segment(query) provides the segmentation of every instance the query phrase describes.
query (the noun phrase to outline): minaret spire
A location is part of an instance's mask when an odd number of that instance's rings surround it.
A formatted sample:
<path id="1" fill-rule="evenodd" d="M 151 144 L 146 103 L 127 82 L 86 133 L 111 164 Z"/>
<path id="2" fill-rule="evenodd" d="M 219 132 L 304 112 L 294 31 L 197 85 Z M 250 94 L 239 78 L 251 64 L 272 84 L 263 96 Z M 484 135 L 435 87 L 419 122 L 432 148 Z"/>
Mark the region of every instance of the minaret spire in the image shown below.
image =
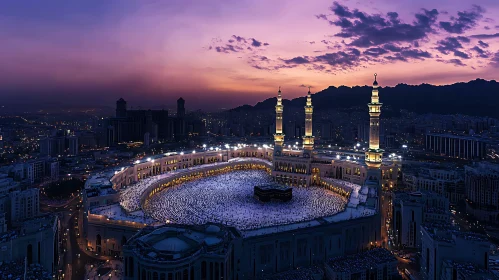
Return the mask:
<path id="1" fill-rule="evenodd" d="M 312 119 L 313 111 L 312 100 L 311 96 L 310 87 L 307 96 L 305 110 L 305 134 L 303 138 L 303 143 L 304 155 L 308 155 L 310 158 L 314 147 L 314 141 L 312 125 Z"/>
<path id="2" fill-rule="evenodd" d="M 276 117 L 276 131 L 274 135 L 274 154 L 280 155 L 282 152 L 282 148 L 284 143 L 283 124 L 283 117 L 282 119 L 283 109 L 281 92 L 281 88 L 279 85 L 279 88 L 277 98 L 277 103 L 275 107 Z"/>
<path id="3" fill-rule="evenodd" d="M 365 160 L 366 164 L 370 167 L 378 168 L 381 166 L 382 156 L 383 150 L 380 149 L 379 142 L 379 133 L 380 117 L 382 104 L 379 101 L 377 75 L 375 72 L 374 77 L 375 79 L 373 83 L 371 102 L 368 104 L 370 119 L 369 148 L 366 152 Z"/>

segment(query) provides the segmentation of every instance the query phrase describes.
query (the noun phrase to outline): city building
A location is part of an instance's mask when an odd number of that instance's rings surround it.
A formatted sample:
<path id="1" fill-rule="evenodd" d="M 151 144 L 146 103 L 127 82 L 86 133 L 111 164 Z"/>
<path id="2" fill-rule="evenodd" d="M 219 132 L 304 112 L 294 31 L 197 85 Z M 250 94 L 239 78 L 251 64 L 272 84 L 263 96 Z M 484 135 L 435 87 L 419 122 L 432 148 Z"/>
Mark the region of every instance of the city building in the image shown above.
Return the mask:
<path id="1" fill-rule="evenodd" d="M 166 153 L 148 157 L 93 175 L 87 180 L 83 194 L 84 213 L 83 218 L 83 236 L 90 251 L 107 255 L 119 255 L 124 245 L 128 266 L 124 269 L 129 277 L 139 277 L 137 273 L 161 277 L 162 273 L 196 279 L 205 273 L 216 277 L 217 269 L 220 276 L 223 264 L 224 275 L 235 279 L 254 279 L 303 267 L 318 265 L 332 258 L 358 253 L 386 243 L 388 237 L 382 231 L 382 219 L 381 186 L 390 187 L 397 179 L 401 161 L 382 161 L 383 150 L 379 149 L 379 120 L 381 104 L 378 95 L 378 84 L 375 78 L 369 111 L 371 116 L 370 143 L 364 163 L 361 154 L 354 159 L 347 155 L 333 155 L 315 150 L 312 122 L 313 113 L 312 96 L 309 89 L 305 104 L 305 122 L 301 149 L 284 145 L 282 95 L 279 89 L 276 107 L 276 128 L 273 147 L 269 145 L 226 144 L 197 150 Z M 247 211 L 238 212 L 241 219 L 236 222 L 225 221 L 220 217 L 219 233 L 231 235 L 229 249 L 205 265 L 207 270 L 203 270 L 204 251 L 212 249 L 202 244 L 210 235 L 209 242 L 220 243 L 204 230 L 211 221 L 207 222 L 197 214 L 163 217 L 156 216 L 166 211 L 154 211 L 152 200 L 155 195 L 180 183 L 221 174 L 230 174 L 241 170 L 262 172 L 254 182 L 260 182 L 263 176 L 269 180 L 292 188 L 307 198 L 306 192 L 319 191 L 330 194 L 311 199 L 335 199 L 329 202 L 318 202 L 304 218 L 286 214 L 284 207 L 277 209 L 280 214 L 269 220 L 261 219 Z M 212 203 L 213 196 L 203 195 L 203 189 L 190 195 L 187 203 L 206 200 Z M 194 224 L 190 226 L 173 224 L 183 218 L 195 220 L 180 224 Z M 167 224 L 156 232 L 148 226 L 157 224 Z M 198 211 L 193 205 L 173 208 L 178 210 L 187 209 Z M 251 190 L 253 196 L 254 179 L 250 178 Z M 238 196 L 227 195 L 225 202 L 231 199 Z M 139 233 L 137 240 L 133 237 L 141 228 L 143 233 Z M 205 216 L 211 219 L 216 213 Z M 381 266 L 379 274 L 384 275 Z M 237 178 L 241 183 L 244 177 Z"/>
<path id="2" fill-rule="evenodd" d="M 75 156 L 78 155 L 79 151 L 79 138 L 76 136 L 71 136 L 67 138 L 68 146 L 67 144 L 68 148 L 67 154 L 71 156 Z"/>
<path id="3" fill-rule="evenodd" d="M 410 191 L 430 191 L 446 197 L 451 204 L 456 204 L 465 198 L 464 169 L 458 169 L 454 166 L 439 164 L 440 165 L 426 163 L 422 164 L 418 163 L 419 164 L 405 164 L 402 176 L 403 185 Z"/>
<path id="4" fill-rule="evenodd" d="M 382 280 L 399 279 L 399 276 L 397 268 L 397 260 L 391 252 L 384 248 L 376 248 L 367 251 L 351 255 L 332 258 L 325 263 L 325 271 L 326 279 L 331 280 L 348 280 L 352 279 L 365 280 Z"/>
<path id="5" fill-rule="evenodd" d="M 451 134 L 429 133 L 426 134 L 425 147 L 426 151 L 429 151 L 437 155 L 441 155 L 449 157 L 464 159 L 485 159 L 487 152 L 487 142 L 486 140 L 476 136 L 457 135 Z"/>
<path id="6" fill-rule="evenodd" d="M 124 280 L 145 279 L 232 279 L 234 274 L 235 259 L 232 241 L 235 235 L 228 228 L 214 224 L 192 226 L 168 225 L 156 228 L 146 227 L 128 241 L 123 250 L 124 270 Z"/>
<path id="7" fill-rule="evenodd" d="M 27 260 L 27 265 L 36 264 L 42 265 L 45 269 L 51 273 L 55 273 L 59 262 L 60 221 L 56 215 L 48 215 L 41 217 L 28 220 L 22 223 L 17 229 L 5 232 L 0 235 L 0 261 L 10 261 Z"/>
<path id="8" fill-rule="evenodd" d="M 498 224 L 499 222 L 499 164 L 484 162 L 478 162 L 472 165 L 465 166 L 465 184 L 467 200 L 467 206 L 466 211 L 480 221 Z"/>
<path id="9" fill-rule="evenodd" d="M 420 262 L 422 278 L 426 280 L 449 279 L 449 270 L 455 267 L 454 263 L 468 263 L 474 265 L 475 269 L 488 270 L 490 244 L 486 236 L 469 232 L 463 232 L 456 229 L 448 223 L 434 223 L 432 224 L 426 224 L 421 226 L 422 241 L 421 252 L 421 258 Z M 452 273 L 458 274 L 458 269 L 453 269 Z M 460 279 L 452 277 L 451 279 Z"/>
<path id="10" fill-rule="evenodd" d="M 18 181 L 24 181 L 29 184 L 42 183 L 57 181 L 59 178 L 59 163 L 57 159 L 49 158 L 40 158 L 17 164 L 13 167 L 14 179 Z"/>
<path id="11" fill-rule="evenodd" d="M 21 190 L 14 191 L 9 194 L 10 206 L 10 223 L 17 223 L 29 219 L 36 217 L 40 214 L 39 211 L 39 188 L 31 188 L 26 190 L 20 191 Z"/>
<path id="12" fill-rule="evenodd" d="M 394 193 L 392 207 L 393 207 L 392 232 L 394 245 L 406 248 L 421 248 L 421 235 L 420 226 L 425 223 L 434 222 L 450 223 L 450 217 L 449 202 L 447 198 L 436 193 L 427 191 L 418 191 L 409 193 L 405 192 L 398 192 Z"/>
<path id="13" fill-rule="evenodd" d="M 107 120 L 107 141 L 109 145 L 125 142 L 143 142 L 147 145 L 157 141 L 182 140 L 187 136 L 187 129 L 185 115 L 185 102 L 181 97 L 177 101 L 177 113 L 176 117 L 170 117 L 167 110 L 134 110 L 127 108 L 127 102 L 121 97 L 116 103 L 116 116 Z"/>

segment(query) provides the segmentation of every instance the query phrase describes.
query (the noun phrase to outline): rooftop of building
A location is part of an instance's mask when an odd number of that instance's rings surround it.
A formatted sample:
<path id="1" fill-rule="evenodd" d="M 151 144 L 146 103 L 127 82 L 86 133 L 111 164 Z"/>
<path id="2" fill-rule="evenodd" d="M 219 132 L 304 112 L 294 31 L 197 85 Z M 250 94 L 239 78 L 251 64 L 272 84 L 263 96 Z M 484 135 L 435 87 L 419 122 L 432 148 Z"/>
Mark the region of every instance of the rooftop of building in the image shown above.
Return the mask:
<path id="1" fill-rule="evenodd" d="M 476 173 L 483 175 L 492 175 L 499 176 L 499 165 L 498 163 L 488 162 L 476 162 L 471 165 L 467 165 L 465 168 L 466 171 L 471 171 L 471 170 Z"/>
<path id="2" fill-rule="evenodd" d="M 462 231 L 452 224 L 440 222 L 424 223 L 422 227 L 428 234 L 433 240 L 446 243 L 455 244 L 457 238 L 462 239 L 470 241 L 483 242 L 488 242 L 487 236 L 482 234 L 466 231 Z"/>
<path id="3" fill-rule="evenodd" d="M 33 219 L 28 220 L 23 222 L 20 227 L 2 234 L 0 234 L 0 243 L 6 242 L 21 237 L 44 231 L 53 227 L 57 219 L 58 219 L 56 215 L 52 215 L 48 214 L 48 215 L 41 216 Z"/>
<path id="4" fill-rule="evenodd" d="M 194 255 L 201 251 L 207 253 L 226 253 L 232 237 L 229 230 L 222 225 L 209 223 L 202 225 L 187 225 L 169 224 L 158 227 L 148 227 L 144 228 L 127 243 L 127 247 L 144 259 L 157 262 L 163 262 L 174 261 Z"/>
<path id="5" fill-rule="evenodd" d="M 327 265 L 332 271 L 339 272 L 348 272 L 363 271 L 374 268 L 379 265 L 381 265 L 393 262 L 397 262 L 396 257 L 388 250 L 384 248 L 375 248 L 367 251 L 351 255 L 333 258 L 327 261 Z"/>
<path id="6" fill-rule="evenodd" d="M 488 270 L 480 267 L 473 263 L 469 262 L 458 262 L 451 260 L 444 260 L 443 264 L 444 268 L 451 268 L 457 272 L 461 279 L 479 280 L 494 279 L 499 279 Z"/>
<path id="7" fill-rule="evenodd" d="M 289 279 L 298 280 L 310 280 L 323 279 L 324 273 L 323 268 L 316 266 L 312 267 L 300 268 L 279 273 L 264 276 L 259 279 L 262 280 L 291 280 Z"/>

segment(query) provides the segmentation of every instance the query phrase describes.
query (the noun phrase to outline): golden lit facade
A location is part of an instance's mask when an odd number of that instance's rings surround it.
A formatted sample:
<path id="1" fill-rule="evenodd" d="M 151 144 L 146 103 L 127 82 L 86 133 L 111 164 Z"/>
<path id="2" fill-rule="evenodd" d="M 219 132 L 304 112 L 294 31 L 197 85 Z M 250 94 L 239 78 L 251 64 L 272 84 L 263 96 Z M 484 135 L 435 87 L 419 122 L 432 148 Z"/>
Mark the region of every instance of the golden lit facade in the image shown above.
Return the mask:
<path id="1" fill-rule="evenodd" d="M 274 135 L 274 153 L 278 154 L 282 153 L 282 148 L 284 143 L 283 124 L 283 112 L 282 97 L 280 87 L 279 88 L 277 99 L 277 103 L 275 107 L 276 113 L 276 132 Z"/>
<path id="2" fill-rule="evenodd" d="M 314 148 L 314 138 L 312 134 L 312 121 L 313 109 L 310 89 L 309 87 L 305 109 L 305 134 L 303 138 L 303 143 L 304 155 L 308 155 L 310 157 L 312 152 Z"/>
<path id="3" fill-rule="evenodd" d="M 369 167 L 378 168 L 381 166 L 383 150 L 380 149 L 379 141 L 380 119 L 381 109 L 382 103 L 379 102 L 378 82 L 376 78 L 377 74 L 375 74 L 375 80 L 373 84 L 372 94 L 371 99 L 371 103 L 368 104 L 370 119 L 369 147 L 365 155 L 365 162 Z"/>

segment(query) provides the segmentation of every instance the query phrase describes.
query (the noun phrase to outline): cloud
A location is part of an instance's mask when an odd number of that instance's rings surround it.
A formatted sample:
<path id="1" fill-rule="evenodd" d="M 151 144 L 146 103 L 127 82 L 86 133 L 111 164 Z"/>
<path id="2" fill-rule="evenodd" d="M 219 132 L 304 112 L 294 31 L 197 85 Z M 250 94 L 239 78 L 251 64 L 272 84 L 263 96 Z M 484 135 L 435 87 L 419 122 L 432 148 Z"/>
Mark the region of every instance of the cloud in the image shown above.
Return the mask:
<path id="1" fill-rule="evenodd" d="M 396 12 L 389 12 L 385 16 L 377 14 L 369 14 L 362 12 L 357 9 L 351 10 L 347 7 L 342 5 L 335 1 L 330 9 L 338 19 L 334 20 L 328 20 L 328 23 L 341 28 L 341 32 L 335 34 L 336 37 L 347 38 L 351 39 L 350 45 L 356 47 L 367 48 L 389 43 L 410 42 L 425 38 L 429 32 L 433 32 L 432 26 L 435 24 L 438 14 L 437 9 L 429 10 L 423 9 L 421 12 L 416 14 L 415 19 L 411 24 L 401 22 Z"/>
<path id="2" fill-rule="evenodd" d="M 491 60 L 491 65 L 496 68 L 499 68 L 499 51 L 495 53 L 493 58 Z"/>
<path id="3" fill-rule="evenodd" d="M 297 87 L 307 88 L 311 87 L 309 88 L 315 88 L 313 86 L 309 86 L 302 84 Z"/>
<path id="4" fill-rule="evenodd" d="M 494 33 L 496 34 L 479 34 L 469 36 L 472 38 L 480 39 L 497 38 L 499 37 L 499 33 Z"/>
<path id="5" fill-rule="evenodd" d="M 446 55 L 452 53 L 456 56 L 465 59 L 469 59 L 470 57 L 469 55 L 460 50 L 461 49 L 463 48 L 461 42 L 468 43 L 470 42 L 470 39 L 462 36 L 457 36 L 459 37 L 448 37 L 444 39 L 437 42 L 438 46 L 436 48 L 439 52 Z"/>
<path id="6" fill-rule="evenodd" d="M 476 26 L 478 21 L 482 18 L 485 11 L 482 7 L 474 4 L 471 10 L 467 11 L 458 12 L 458 17 L 456 18 L 452 17 L 451 20 L 453 21 L 441 21 L 439 24 L 441 28 L 450 33 L 462 34 L 464 31 Z"/>
<path id="7" fill-rule="evenodd" d="M 264 43 L 254 38 L 247 38 L 237 35 L 233 35 L 227 40 L 228 44 L 220 44 L 223 42 L 221 39 L 217 38 L 212 39 L 212 45 L 208 47 L 208 51 L 213 49 L 219 53 L 227 53 L 225 54 L 244 52 L 254 52 L 263 48 L 264 47 L 269 45 L 269 43 Z"/>
<path id="8" fill-rule="evenodd" d="M 225 53 L 238 52 L 242 50 L 243 50 L 243 48 L 239 46 L 229 45 L 231 44 L 227 44 L 224 46 L 219 46 L 215 47 L 215 50 L 220 53 Z"/>
<path id="9" fill-rule="evenodd" d="M 476 52 L 479 57 L 484 58 L 488 58 L 489 56 L 489 54 L 484 50 L 477 46 L 476 46 L 471 49 L 471 50 Z"/>
<path id="10" fill-rule="evenodd" d="M 263 44 L 261 42 L 256 40 L 257 39 L 251 38 L 252 42 L 251 45 L 255 47 L 259 47 Z"/>
<path id="11" fill-rule="evenodd" d="M 432 58 L 432 56 L 429 52 L 416 49 L 406 49 L 408 50 L 403 50 L 399 53 L 406 58 L 422 59 L 427 58 Z"/>
<path id="12" fill-rule="evenodd" d="M 460 57 L 464 59 L 469 59 L 470 57 L 469 55 L 461 51 L 456 50 L 455 52 L 454 50 L 454 56 Z"/>
<path id="13" fill-rule="evenodd" d="M 282 60 L 287 64 L 303 64 L 310 63 L 308 57 L 304 57 L 298 56 L 300 57 L 295 57 L 291 59 L 286 60 Z"/>
<path id="14" fill-rule="evenodd" d="M 390 61 L 403 61 L 405 62 L 411 59 L 416 59 L 423 60 L 426 58 L 432 58 L 432 56 L 429 52 L 420 50 L 418 49 L 414 49 L 404 48 L 397 52 L 392 55 L 385 56 L 384 58 Z"/>
<path id="15" fill-rule="evenodd" d="M 380 47 L 375 47 L 377 48 L 371 48 L 367 49 L 362 53 L 369 56 L 377 57 L 384 54 L 388 53 L 388 51 Z"/>
<path id="16" fill-rule="evenodd" d="M 489 47 L 489 44 L 486 43 L 480 40 L 478 42 L 480 46 L 485 48 Z"/>
<path id="17" fill-rule="evenodd" d="M 326 15 L 324 14 L 318 14 L 320 15 L 316 15 L 314 16 L 318 19 L 328 20 Z"/>
<path id="18" fill-rule="evenodd" d="M 459 59 L 453 59 L 445 60 L 439 59 L 436 61 L 442 62 L 448 64 L 453 64 L 457 66 L 466 66 L 466 64 L 465 64 Z"/>
<path id="19" fill-rule="evenodd" d="M 354 48 L 350 48 L 345 51 L 341 51 L 330 53 L 323 54 L 315 57 L 315 61 L 327 64 L 333 66 L 345 66 L 350 67 L 359 65 L 360 59 L 360 51 Z"/>
<path id="20" fill-rule="evenodd" d="M 393 52 L 399 52 L 403 49 L 402 48 L 393 44 L 386 44 L 382 47 L 385 49 Z"/>
<path id="21" fill-rule="evenodd" d="M 243 42 L 246 43 L 246 39 L 240 36 L 235 35 L 231 36 L 239 42 Z"/>

